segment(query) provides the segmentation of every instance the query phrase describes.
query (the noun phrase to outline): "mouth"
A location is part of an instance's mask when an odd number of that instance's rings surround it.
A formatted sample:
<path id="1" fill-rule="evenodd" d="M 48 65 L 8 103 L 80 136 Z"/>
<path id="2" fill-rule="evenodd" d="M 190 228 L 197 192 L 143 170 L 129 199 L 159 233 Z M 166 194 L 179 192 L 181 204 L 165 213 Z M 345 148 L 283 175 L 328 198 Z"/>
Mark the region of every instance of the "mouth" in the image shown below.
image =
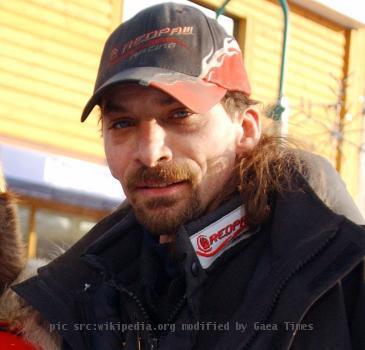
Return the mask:
<path id="1" fill-rule="evenodd" d="M 176 193 L 178 193 L 182 188 L 188 184 L 188 181 L 184 180 L 183 181 L 173 182 L 151 182 L 140 184 L 136 186 L 136 191 L 141 194 L 148 197 L 160 196 L 169 195 Z"/>
<path id="2" fill-rule="evenodd" d="M 138 189 L 157 188 L 162 188 L 179 184 L 186 182 L 185 180 L 181 180 L 183 181 L 169 182 L 164 182 L 150 181 L 139 184 L 137 184 L 136 188 Z"/>

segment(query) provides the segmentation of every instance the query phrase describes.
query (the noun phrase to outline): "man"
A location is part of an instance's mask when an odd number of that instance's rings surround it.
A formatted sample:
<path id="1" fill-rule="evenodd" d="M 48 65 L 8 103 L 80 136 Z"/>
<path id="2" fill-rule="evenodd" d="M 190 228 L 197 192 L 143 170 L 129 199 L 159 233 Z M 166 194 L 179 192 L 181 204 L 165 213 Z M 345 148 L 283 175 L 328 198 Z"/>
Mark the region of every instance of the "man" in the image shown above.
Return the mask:
<path id="1" fill-rule="evenodd" d="M 365 345 L 361 324 L 364 319 L 363 258 L 365 251 L 364 229 L 342 216 L 335 214 L 318 198 L 305 179 L 317 178 L 303 155 L 290 149 L 277 138 L 261 135 L 258 111 L 249 96 L 250 87 L 238 45 L 217 23 L 194 8 L 173 4 L 163 4 L 146 9 L 116 29 L 105 44 L 94 92 L 82 115 L 83 122 L 95 105 L 99 105 L 106 156 L 111 172 L 121 183 L 129 204 L 103 220 L 71 249 L 46 267 L 39 270 L 39 275 L 17 286 L 15 290 L 45 316 L 64 339 L 63 349 L 289 349 L 342 349 L 361 348 Z M 361 220 L 353 207 L 352 217 Z"/>

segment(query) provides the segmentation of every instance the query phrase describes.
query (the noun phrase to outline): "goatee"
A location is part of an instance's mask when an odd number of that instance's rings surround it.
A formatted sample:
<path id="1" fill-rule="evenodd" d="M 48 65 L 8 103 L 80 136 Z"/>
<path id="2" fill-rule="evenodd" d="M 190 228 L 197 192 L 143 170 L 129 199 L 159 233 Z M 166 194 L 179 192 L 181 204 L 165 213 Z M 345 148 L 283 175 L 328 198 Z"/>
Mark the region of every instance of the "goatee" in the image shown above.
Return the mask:
<path id="1" fill-rule="evenodd" d="M 200 215 L 202 211 L 200 199 L 196 189 L 197 175 L 195 171 L 186 164 L 170 164 L 151 168 L 143 167 L 139 169 L 128 177 L 131 179 L 127 182 L 127 187 L 130 194 L 130 203 L 134 210 L 137 220 L 152 233 L 158 235 L 173 235 L 183 223 L 187 222 Z M 183 183 L 185 187 L 189 186 L 190 190 L 183 193 L 166 197 L 159 197 L 139 200 L 135 194 L 138 187 L 163 185 Z"/>

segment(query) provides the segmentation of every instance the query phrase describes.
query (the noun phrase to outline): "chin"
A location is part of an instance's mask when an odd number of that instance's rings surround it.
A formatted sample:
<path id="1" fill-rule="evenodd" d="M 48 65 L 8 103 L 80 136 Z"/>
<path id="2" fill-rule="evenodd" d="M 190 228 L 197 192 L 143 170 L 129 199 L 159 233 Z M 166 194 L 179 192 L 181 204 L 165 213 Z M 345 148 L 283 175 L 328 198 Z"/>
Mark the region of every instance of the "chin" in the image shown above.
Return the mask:
<path id="1" fill-rule="evenodd" d="M 195 200 L 189 200 L 182 203 L 175 201 L 169 201 L 165 199 L 162 201 L 156 202 L 158 201 L 151 202 L 143 206 L 136 207 L 134 210 L 138 221 L 152 233 L 158 235 L 168 235 L 175 234 L 182 225 L 187 222 L 190 221 L 201 213 L 199 202 Z"/>

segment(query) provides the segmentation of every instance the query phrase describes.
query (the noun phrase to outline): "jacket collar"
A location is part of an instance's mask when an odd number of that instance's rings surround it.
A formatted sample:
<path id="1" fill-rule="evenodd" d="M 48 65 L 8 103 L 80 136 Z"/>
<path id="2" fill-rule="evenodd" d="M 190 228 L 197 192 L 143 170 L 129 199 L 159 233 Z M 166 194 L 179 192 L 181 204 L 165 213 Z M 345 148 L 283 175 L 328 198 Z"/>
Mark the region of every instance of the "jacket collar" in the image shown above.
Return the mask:
<path id="1" fill-rule="evenodd" d="M 293 255 L 297 260 L 307 246 L 316 246 L 319 242 L 328 238 L 344 219 L 344 217 L 335 214 L 334 212 L 324 205 L 304 179 L 298 174 L 296 186 L 292 191 L 289 191 L 284 194 L 276 194 L 275 203 L 273 207 L 271 219 L 271 248 L 272 258 L 275 263 L 279 263 L 282 260 L 287 260 L 289 255 Z"/>
<path id="2" fill-rule="evenodd" d="M 323 204 L 304 180 L 299 178 L 299 189 L 282 195 L 277 195 L 268 227 L 270 234 L 270 242 L 268 249 L 264 251 L 256 268 L 247 290 L 243 305 L 238 309 L 234 319 L 248 325 L 245 337 L 240 339 L 236 336 L 227 334 L 217 346 L 225 346 L 229 348 L 249 349 L 258 332 L 253 329 L 253 325 L 257 322 L 282 325 L 286 322 L 299 323 L 311 305 L 343 278 L 360 263 L 365 255 L 365 233 L 362 228 L 343 217 L 334 213 Z M 263 332 L 259 343 L 251 348 L 256 349 L 269 347 L 271 343 L 272 332 Z M 280 348 L 286 348 L 293 334 L 287 333 L 277 337 L 281 340 Z"/>
<path id="3" fill-rule="evenodd" d="M 140 255 L 146 248 L 143 243 L 144 228 L 139 223 L 131 210 L 122 221 L 113 226 L 98 239 L 88 246 L 84 251 L 81 257 L 89 266 L 103 274 L 108 274 L 109 278 L 118 276 L 118 280 L 124 280 L 128 285 L 130 281 L 129 267 L 140 260 Z M 191 242 L 190 237 L 204 228 L 212 224 L 242 205 L 239 195 L 235 195 L 213 212 L 211 212 L 204 216 L 181 227 L 176 235 L 176 258 L 180 269 L 184 272 L 187 289 L 186 293 L 188 297 L 194 294 L 200 285 L 205 281 L 207 274 L 199 262 L 196 252 Z"/>

